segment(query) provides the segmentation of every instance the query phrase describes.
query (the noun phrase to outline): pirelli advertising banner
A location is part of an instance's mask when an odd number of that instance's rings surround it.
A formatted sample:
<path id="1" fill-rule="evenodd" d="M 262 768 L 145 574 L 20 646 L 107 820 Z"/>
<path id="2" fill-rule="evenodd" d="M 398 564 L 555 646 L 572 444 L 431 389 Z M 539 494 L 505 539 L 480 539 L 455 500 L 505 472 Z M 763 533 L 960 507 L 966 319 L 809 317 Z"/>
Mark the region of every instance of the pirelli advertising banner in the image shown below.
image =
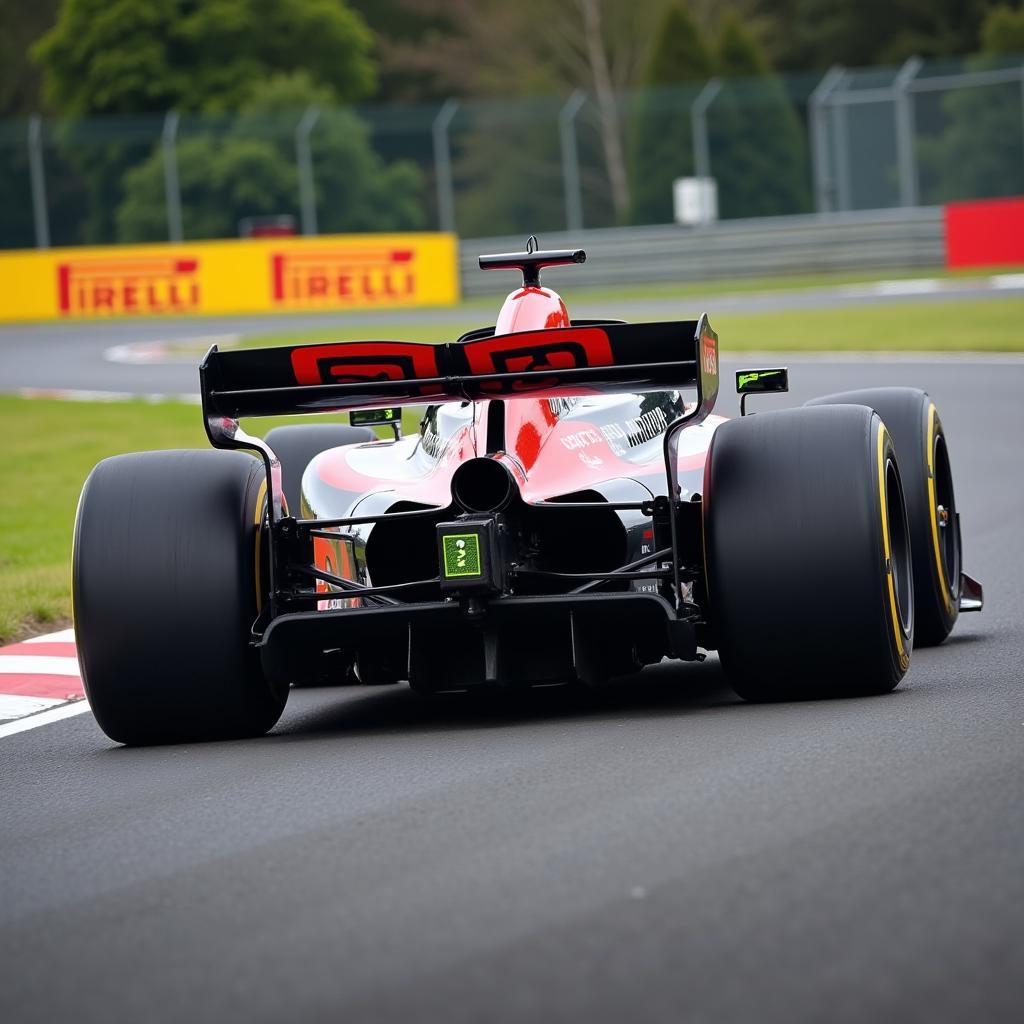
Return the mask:
<path id="1" fill-rule="evenodd" d="M 263 239 L 155 245 L 0 252 L 0 320 L 92 319 L 264 312 L 367 310 L 457 303 L 459 296 L 457 241 L 453 234 L 331 236 Z"/>

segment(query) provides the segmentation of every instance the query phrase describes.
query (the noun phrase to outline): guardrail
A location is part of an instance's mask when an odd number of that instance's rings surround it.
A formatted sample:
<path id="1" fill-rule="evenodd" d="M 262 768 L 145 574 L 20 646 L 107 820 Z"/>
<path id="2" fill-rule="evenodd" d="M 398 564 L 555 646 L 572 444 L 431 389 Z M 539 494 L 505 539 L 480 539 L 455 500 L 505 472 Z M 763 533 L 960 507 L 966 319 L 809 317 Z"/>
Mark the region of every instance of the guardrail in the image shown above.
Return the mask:
<path id="1" fill-rule="evenodd" d="M 769 276 L 779 274 L 824 271 L 834 272 L 941 265 L 944 261 L 943 215 L 941 206 L 845 213 L 817 214 L 725 222 L 699 227 L 660 226 L 540 233 L 543 248 L 584 247 L 588 254 L 588 262 L 571 270 L 572 286 L 586 286 Z M 513 287 L 509 275 L 479 272 L 476 261 L 479 254 L 522 250 L 524 238 L 506 237 L 461 240 L 459 250 L 463 295 L 493 294 Z M 565 287 L 570 275 L 557 278 Z"/>

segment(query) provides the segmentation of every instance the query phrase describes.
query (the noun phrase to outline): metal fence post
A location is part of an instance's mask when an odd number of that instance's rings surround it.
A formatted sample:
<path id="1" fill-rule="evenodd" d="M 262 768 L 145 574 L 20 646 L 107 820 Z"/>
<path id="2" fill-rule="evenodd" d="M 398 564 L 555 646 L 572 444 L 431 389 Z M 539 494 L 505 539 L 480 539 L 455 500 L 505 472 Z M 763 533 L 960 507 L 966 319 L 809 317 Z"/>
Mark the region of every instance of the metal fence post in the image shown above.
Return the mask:
<path id="1" fill-rule="evenodd" d="M 695 176 L 699 179 L 710 179 L 711 175 L 710 153 L 707 126 L 707 111 L 722 89 L 722 81 L 716 77 L 706 83 L 691 105 L 691 123 Z M 710 212 L 707 208 L 707 193 L 700 188 L 701 223 L 708 223 Z"/>
<path id="2" fill-rule="evenodd" d="M 45 181 L 43 149 L 42 144 L 42 120 L 39 114 L 31 116 L 28 123 L 28 140 L 30 171 L 30 178 L 36 246 L 42 250 L 50 247 L 50 236 Z"/>
<path id="3" fill-rule="evenodd" d="M 170 111 L 166 114 L 162 136 L 162 145 L 164 166 L 165 192 L 169 242 L 180 243 L 183 239 L 181 200 L 176 158 L 176 140 L 179 121 L 179 114 L 175 111 Z"/>
<path id="4" fill-rule="evenodd" d="M 839 211 L 849 211 L 852 207 L 852 194 L 849 155 L 849 138 L 847 108 L 844 95 L 849 74 L 843 71 L 828 99 L 828 104 L 834 108 L 835 122 L 836 164 L 836 187 L 837 201 L 836 206 Z"/>
<path id="5" fill-rule="evenodd" d="M 1024 144 L 1024 65 L 1023 63 L 1020 69 L 1021 91 L 1022 117 L 1021 127 L 1022 131 L 1022 144 Z"/>
<path id="6" fill-rule="evenodd" d="M 587 97 L 584 90 L 576 89 L 559 111 L 558 122 L 562 161 L 566 216 L 566 224 L 568 232 L 580 232 L 583 227 L 582 200 L 577 141 L 575 127 L 575 118 L 585 102 Z"/>
<path id="7" fill-rule="evenodd" d="M 810 95 L 808 103 L 809 134 L 811 139 L 811 149 L 812 169 L 816 210 L 820 213 L 829 211 L 833 205 L 833 184 L 829 151 L 828 123 L 825 105 L 831 93 L 841 80 L 843 75 L 843 67 L 836 65 L 828 70 Z"/>
<path id="8" fill-rule="evenodd" d="M 454 191 L 452 177 L 448 129 L 459 107 L 458 101 L 450 97 L 441 107 L 433 122 L 432 129 L 438 208 L 439 226 L 441 230 L 454 233 L 456 229 L 454 205 Z"/>
<path id="9" fill-rule="evenodd" d="M 295 129 L 296 159 L 299 181 L 301 222 L 303 235 L 318 235 L 318 230 L 314 169 L 312 159 L 310 137 L 313 129 L 320 115 L 320 108 L 314 104 L 306 110 Z"/>
<path id="10" fill-rule="evenodd" d="M 707 126 L 707 110 L 722 89 L 722 81 L 716 77 L 706 83 L 691 105 L 691 121 L 695 177 L 706 178 L 711 176 L 710 163 L 710 156 Z"/>
<path id="11" fill-rule="evenodd" d="M 918 205 L 918 185 L 916 159 L 914 149 L 915 132 L 913 98 L 910 92 L 910 85 L 924 64 L 920 57 L 912 56 L 902 66 L 893 83 L 896 142 L 899 172 L 900 204 L 904 207 L 914 207 Z"/>

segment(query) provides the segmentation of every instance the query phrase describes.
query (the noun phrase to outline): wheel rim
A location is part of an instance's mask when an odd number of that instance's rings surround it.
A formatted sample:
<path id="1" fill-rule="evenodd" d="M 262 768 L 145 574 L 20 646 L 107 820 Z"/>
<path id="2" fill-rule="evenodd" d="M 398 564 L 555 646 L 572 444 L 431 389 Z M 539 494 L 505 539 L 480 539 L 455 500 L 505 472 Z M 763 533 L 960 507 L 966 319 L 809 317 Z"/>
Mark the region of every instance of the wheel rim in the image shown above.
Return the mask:
<path id="1" fill-rule="evenodd" d="M 937 431 L 934 442 L 933 455 L 935 493 L 935 507 L 932 511 L 938 528 L 939 561 L 950 593 L 957 595 L 960 572 L 960 550 L 956 519 L 956 511 L 951 468 L 944 436 Z"/>
<path id="2" fill-rule="evenodd" d="M 887 526 L 889 537 L 890 565 L 894 587 L 896 603 L 901 625 L 906 635 L 910 634 L 913 618 L 913 582 L 911 552 L 903 491 L 897 467 L 890 457 L 886 462 L 885 480 L 886 492 L 886 504 L 889 511 Z"/>

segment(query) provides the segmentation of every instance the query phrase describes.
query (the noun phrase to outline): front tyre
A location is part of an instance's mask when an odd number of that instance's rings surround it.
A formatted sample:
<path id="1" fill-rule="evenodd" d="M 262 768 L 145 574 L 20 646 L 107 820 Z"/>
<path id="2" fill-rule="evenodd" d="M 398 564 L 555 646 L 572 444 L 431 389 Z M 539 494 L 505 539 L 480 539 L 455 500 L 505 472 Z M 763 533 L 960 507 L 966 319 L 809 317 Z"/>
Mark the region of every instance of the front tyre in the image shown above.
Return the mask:
<path id="1" fill-rule="evenodd" d="M 910 548 L 900 474 L 891 440 L 880 418 L 864 406 L 832 406 L 763 413 L 723 423 L 715 433 L 706 463 L 703 503 L 706 569 L 711 625 L 724 671 L 736 692 L 750 700 L 800 699 L 879 694 L 893 690 L 907 671 L 914 630 L 914 599 Z"/>
<path id="2" fill-rule="evenodd" d="M 925 391 L 905 387 L 887 387 L 834 394 L 812 400 L 808 405 L 860 404 L 875 410 L 887 426 L 896 448 L 905 490 L 913 562 L 916 624 L 915 645 L 919 647 L 938 645 L 948 636 L 958 617 L 960 594 L 961 548 L 951 467 L 946 438 L 935 404 Z"/>
<path id="3" fill-rule="evenodd" d="M 74 534 L 73 609 L 79 660 L 86 693 L 100 728 L 113 740 L 127 744 L 173 743 L 264 734 L 277 722 L 288 691 L 273 688 L 263 675 L 250 633 L 263 596 L 261 531 L 266 502 L 266 477 L 262 462 L 246 454 L 221 451 L 160 451 L 117 456 L 100 462 L 87 479 L 80 499 Z"/>

